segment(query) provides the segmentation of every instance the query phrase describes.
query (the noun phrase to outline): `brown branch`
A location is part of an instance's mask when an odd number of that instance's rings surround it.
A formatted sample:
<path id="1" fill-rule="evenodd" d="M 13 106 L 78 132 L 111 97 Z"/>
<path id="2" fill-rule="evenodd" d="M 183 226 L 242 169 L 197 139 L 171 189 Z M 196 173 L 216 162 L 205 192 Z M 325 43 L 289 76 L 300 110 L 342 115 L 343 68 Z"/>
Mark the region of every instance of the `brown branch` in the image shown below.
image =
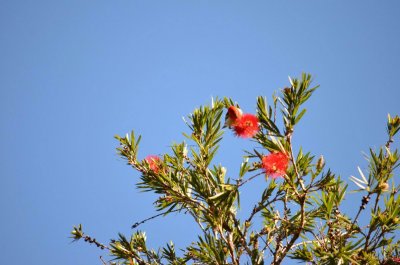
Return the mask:
<path id="1" fill-rule="evenodd" d="M 375 228 L 371 227 L 370 227 L 368 231 L 368 233 L 366 237 L 365 242 L 364 250 L 367 251 L 369 246 L 369 240 L 374 230 L 373 229 Z M 379 203 L 380 195 L 381 193 L 379 192 L 376 197 L 374 207 L 374 214 L 376 213 L 378 204 Z"/>
<path id="2" fill-rule="evenodd" d="M 389 136 L 389 138 L 386 144 L 385 145 L 389 150 L 390 148 L 390 144 L 394 142 L 394 141 L 392 136 Z"/>
<path id="3" fill-rule="evenodd" d="M 299 198 L 301 204 L 301 208 L 300 210 L 301 214 L 300 218 L 301 218 L 300 222 L 300 226 L 296 232 L 292 237 L 289 243 L 283 248 L 283 253 L 278 253 L 281 251 L 276 251 L 276 252 L 274 256 L 274 260 L 271 264 L 275 265 L 279 265 L 292 247 L 293 245 L 299 237 L 304 228 L 306 223 L 305 214 L 305 194 L 303 198 Z"/>
<path id="4" fill-rule="evenodd" d="M 363 196 L 361 204 L 357 213 L 350 227 L 350 230 L 348 235 L 350 236 L 354 226 L 356 223 L 358 219 L 360 214 L 366 207 L 366 206 L 368 203 L 372 194 L 370 191 L 368 194 L 369 195 Z"/>
<path id="5" fill-rule="evenodd" d="M 244 233 L 242 233 L 239 223 L 239 222 L 236 218 L 232 212 L 231 211 L 231 216 L 234 222 L 234 224 L 236 228 L 238 233 L 242 240 L 242 244 L 249 256 L 253 255 L 252 254 L 250 248 L 248 247 L 246 237 Z M 246 225 L 245 228 L 246 230 Z"/>
<path id="6" fill-rule="evenodd" d="M 82 238 L 83 238 L 85 242 L 89 242 L 91 244 L 95 244 L 96 246 L 97 247 L 103 250 L 103 249 L 107 249 L 109 250 L 111 249 L 107 246 L 97 241 L 96 239 L 84 234 L 83 234 Z"/>
<path id="7" fill-rule="evenodd" d="M 235 265 L 239 265 L 239 264 L 235 256 L 234 244 L 233 243 L 232 238 L 229 233 L 228 238 L 228 240 L 225 236 L 221 226 L 218 226 L 218 232 L 220 233 L 221 237 L 227 245 L 229 250 L 232 261 L 233 264 Z"/>

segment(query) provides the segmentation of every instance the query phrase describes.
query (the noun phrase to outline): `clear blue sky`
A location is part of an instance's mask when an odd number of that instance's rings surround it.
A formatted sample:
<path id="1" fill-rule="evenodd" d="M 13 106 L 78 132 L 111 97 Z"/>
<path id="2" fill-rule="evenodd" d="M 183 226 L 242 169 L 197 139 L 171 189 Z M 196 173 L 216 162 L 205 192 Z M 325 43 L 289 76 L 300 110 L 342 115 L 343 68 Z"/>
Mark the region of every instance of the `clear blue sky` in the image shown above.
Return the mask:
<path id="1" fill-rule="evenodd" d="M 187 130 L 181 119 L 199 105 L 209 103 L 211 96 L 229 96 L 238 101 L 246 112 L 255 112 L 255 96 L 263 95 L 269 98 L 274 91 L 288 84 L 287 75 L 298 76 L 304 71 L 312 73 L 321 86 L 307 105 L 309 111 L 300 125 L 295 141 L 316 155 L 324 154 L 329 167 L 346 179 L 356 171 L 358 165 L 365 169 L 366 162 L 361 154 L 371 146 L 377 147 L 385 141 L 385 121 L 387 113 L 400 114 L 400 88 L 399 84 L 400 36 L 399 1 L 158 1 L 109 0 L 10 1 L 2 0 L 0 4 L 0 178 L 0 205 L 2 212 L 0 222 L 0 245 L 2 262 L 20 265 L 25 264 L 100 264 L 98 250 L 83 243 L 70 244 L 69 233 L 73 225 L 82 223 L 86 231 L 105 243 L 119 232 L 131 234 L 130 224 L 154 214 L 152 207 L 153 195 L 138 192 L 134 185 L 140 176 L 116 156 L 114 134 L 124 134 L 132 129 L 144 136 L 139 156 L 168 152 L 170 143 L 183 140 L 181 132 Z M 172 239 L 181 248 L 196 237 L 190 218 L 172 216 L 142 225 L 152 246 L 160 246 Z M 242 149 L 252 147 L 251 143 L 235 138 L 228 133 L 216 162 L 228 165 L 228 173 L 234 175 L 241 160 Z M 359 202 L 356 195 L 350 195 L 347 211 L 350 215 Z M 266 182 L 261 178 L 246 190 L 251 194 L 257 182 L 261 186 Z"/>

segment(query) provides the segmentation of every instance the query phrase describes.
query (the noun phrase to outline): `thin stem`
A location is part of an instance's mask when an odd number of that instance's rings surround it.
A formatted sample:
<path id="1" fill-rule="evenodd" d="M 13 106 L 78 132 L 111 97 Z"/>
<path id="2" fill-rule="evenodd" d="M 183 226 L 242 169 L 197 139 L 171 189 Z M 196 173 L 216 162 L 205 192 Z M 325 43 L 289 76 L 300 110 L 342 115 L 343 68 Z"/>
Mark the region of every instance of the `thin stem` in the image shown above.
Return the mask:
<path id="1" fill-rule="evenodd" d="M 305 217 L 305 200 L 304 198 L 301 202 L 301 211 L 300 209 L 301 214 L 300 218 L 301 218 L 300 222 L 300 226 L 296 232 L 293 236 L 288 244 L 284 247 L 283 252 L 279 254 L 279 258 L 278 259 L 274 265 L 278 265 L 281 264 L 282 260 L 283 260 L 287 253 L 292 247 L 295 242 L 299 237 L 304 228 L 306 222 Z"/>
<path id="2" fill-rule="evenodd" d="M 381 241 L 380 240 L 381 236 L 383 238 L 386 232 L 383 228 L 382 230 L 379 234 L 378 231 L 375 236 L 371 241 L 371 243 L 375 241 L 375 242 L 371 249 L 372 251 L 376 249 L 378 245 Z"/>
<path id="3" fill-rule="evenodd" d="M 378 192 L 375 200 L 374 209 L 374 213 L 376 213 L 378 204 L 380 198 L 381 192 Z"/>
<path id="4" fill-rule="evenodd" d="M 269 245 L 265 239 L 261 236 L 258 237 L 263 241 L 264 245 L 263 249 L 260 251 L 262 252 L 266 250 L 269 246 Z M 271 252 L 271 249 L 270 250 Z"/>
<path id="5" fill-rule="evenodd" d="M 287 139 L 290 149 L 290 158 L 292 163 L 298 180 L 300 184 L 300 186 L 304 193 L 302 194 L 299 193 L 296 186 L 292 182 L 294 191 L 297 197 L 300 204 L 300 225 L 297 230 L 293 235 L 290 241 L 286 245 L 284 248 L 281 244 L 282 240 L 281 236 L 278 236 L 277 241 L 277 246 L 275 250 L 273 262 L 272 261 L 271 265 L 279 265 L 283 260 L 293 245 L 299 237 L 305 226 L 306 221 L 305 216 L 306 215 L 305 210 L 305 205 L 307 193 L 307 190 L 304 185 L 302 178 L 299 173 L 294 156 L 293 151 L 292 141 L 291 140 L 293 131 L 287 133 Z M 284 237 L 287 239 L 286 229 Z"/>
<path id="6" fill-rule="evenodd" d="M 235 256 L 234 247 L 232 239 L 230 236 L 228 236 L 229 240 L 225 237 L 224 232 L 223 232 L 221 227 L 218 227 L 218 229 L 222 239 L 223 239 L 228 246 L 228 247 L 232 261 L 233 264 L 238 265 L 238 263 Z"/>
<path id="7" fill-rule="evenodd" d="M 192 216 L 203 232 L 205 235 L 206 231 L 205 228 L 204 228 L 199 219 L 200 218 L 197 218 L 196 214 L 192 212 L 189 212 Z"/>
<path id="8" fill-rule="evenodd" d="M 288 215 L 287 200 L 288 199 L 287 196 L 287 192 L 286 190 L 283 202 L 284 208 L 284 221 L 287 222 L 288 222 Z M 287 226 L 286 226 L 284 231 L 285 233 L 285 237 L 287 240 Z"/>
<path id="9" fill-rule="evenodd" d="M 176 210 L 168 211 L 164 212 L 150 217 L 143 220 L 139 222 L 137 222 L 130 227 L 133 229 L 134 229 L 138 227 L 140 225 L 150 220 L 154 219 L 158 217 L 166 214 L 175 212 L 183 210 L 181 209 L 174 209 Z"/>
<path id="10" fill-rule="evenodd" d="M 305 193 L 306 189 L 303 182 L 302 178 L 299 173 L 296 162 L 294 156 L 292 144 L 291 137 L 292 139 L 292 134 L 289 134 L 287 137 L 288 142 L 290 147 L 290 158 L 292 162 L 295 172 L 300 184 L 303 191 L 304 191 Z"/>
<path id="11" fill-rule="evenodd" d="M 374 230 L 375 230 L 374 227 L 370 227 L 368 233 L 366 237 L 365 242 L 364 250 L 367 251 L 369 246 L 369 240 Z M 375 201 L 374 210 L 374 214 L 376 214 L 377 208 L 379 201 L 381 193 L 379 192 L 376 197 Z"/>
<path id="12" fill-rule="evenodd" d="M 103 265 L 107 265 L 107 264 L 103 259 L 101 255 L 100 257 L 99 257 Z"/>
<path id="13" fill-rule="evenodd" d="M 394 142 L 393 139 L 392 135 L 391 137 L 390 135 L 389 138 L 386 144 L 384 145 L 389 149 L 390 148 L 390 144 Z"/>
<path id="14" fill-rule="evenodd" d="M 350 235 L 353 228 L 357 221 L 359 217 L 361 212 L 365 209 L 365 207 L 368 203 L 372 194 L 372 193 L 369 192 L 366 196 L 363 197 L 361 205 L 350 227 L 349 234 Z"/>
<path id="15" fill-rule="evenodd" d="M 265 174 L 263 173 L 259 173 L 255 175 L 244 181 L 242 181 L 238 180 L 237 188 L 238 187 L 240 187 L 249 182 L 258 176 Z"/>
<path id="16" fill-rule="evenodd" d="M 242 240 L 242 244 L 249 256 L 253 255 L 252 254 L 250 248 L 248 247 L 246 237 L 244 233 L 243 234 L 240 228 L 239 222 L 236 218 L 232 212 L 231 215 L 231 216 L 234 222 L 234 224 L 236 228 L 238 233 Z M 245 232 L 246 230 L 246 225 L 245 227 Z"/>
<path id="17" fill-rule="evenodd" d="M 279 197 L 279 194 L 276 194 L 274 198 L 271 200 L 269 200 L 265 203 L 259 203 L 257 207 L 257 205 L 255 206 L 254 207 L 250 215 L 246 220 L 245 222 L 247 223 L 251 223 L 252 220 L 255 215 L 263 209 L 264 209 L 269 205 L 281 199 L 281 197 Z M 244 233 L 243 233 L 245 238 L 247 235 L 248 230 L 248 226 L 245 226 Z"/>
<path id="18" fill-rule="evenodd" d="M 103 250 L 104 249 L 110 250 L 111 249 L 107 246 L 99 242 L 94 238 L 93 238 L 90 236 L 82 233 L 82 238 L 83 238 L 85 242 L 89 242 L 91 244 L 95 244 L 96 246 L 97 247 Z"/>

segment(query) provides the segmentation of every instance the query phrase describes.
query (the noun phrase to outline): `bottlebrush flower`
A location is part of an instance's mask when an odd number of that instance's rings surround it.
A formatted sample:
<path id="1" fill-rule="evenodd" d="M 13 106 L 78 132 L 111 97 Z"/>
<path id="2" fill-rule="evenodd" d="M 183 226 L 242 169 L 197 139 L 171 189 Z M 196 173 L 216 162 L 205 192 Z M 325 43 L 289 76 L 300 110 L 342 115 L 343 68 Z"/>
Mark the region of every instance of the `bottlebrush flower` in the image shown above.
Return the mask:
<path id="1" fill-rule="evenodd" d="M 259 122 L 257 117 L 251 114 L 243 114 L 242 116 L 238 118 L 234 124 L 232 125 L 233 129 L 234 130 L 236 135 L 243 138 L 250 138 L 257 134 L 259 130 L 259 126 L 258 124 Z"/>
<path id="2" fill-rule="evenodd" d="M 150 155 L 146 157 L 145 160 L 149 165 L 151 171 L 155 172 L 153 173 L 158 173 L 160 169 L 160 166 L 161 160 L 158 156 L 154 155 Z"/>
<path id="3" fill-rule="evenodd" d="M 273 178 L 280 177 L 287 173 L 286 172 L 289 162 L 289 157 L 285 154 L 282 152 L 275 152 L 277 153 L 272 153 L 262 158 L 262 167 L 265 171 L 266 175 L 270 176 Z"/>
<path id="4" fill-rule="evenodd" d="M 229 128 L 235 124 L 238 119 L 242 117 L 242 111 L 241 109 L 234 106 L 230 106 L 228 109 L 225 119 L 225 126 L 228 126 Z"/>
<path id="5" fill-rule="evenodd" d="M 392 259 L 391 257 L 392 261 L 398 263 L 396 264 L 400 264 L 400 257 L 392 257 Z"/>

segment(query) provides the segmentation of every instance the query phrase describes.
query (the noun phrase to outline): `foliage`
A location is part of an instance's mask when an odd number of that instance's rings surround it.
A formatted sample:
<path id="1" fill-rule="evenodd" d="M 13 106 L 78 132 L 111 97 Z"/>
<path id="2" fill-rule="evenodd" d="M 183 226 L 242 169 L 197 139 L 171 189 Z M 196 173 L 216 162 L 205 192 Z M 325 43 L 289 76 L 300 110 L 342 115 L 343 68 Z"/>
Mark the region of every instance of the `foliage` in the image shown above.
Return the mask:
<path id="1" fill-rule="evenodd" d="M 400 118 L 388 116 L 387 129 L 388 141 L 377 150 L 370 149 L 368 158 L 369 168 L 367 173 L 358 168 L 359 176 L 349 178 L 359 189 L 355 191 L 360 195 L 360 204 L 355 213 L 345 213 L 341 207 L 349 186 L 326 166 L 323 156 L 317 158 L 312 154 L 301 149 L 294 151 L 292 140 L 295 128 L 307 111 L 302 106 L 311 96 L 317 87 L 311 87 L 311 75 L 303 74 L 300 79 L 290 79 L 290 85 L 282 90 L 280 96 L 273 96 L 273 105 L 269 105 L 264 97 L 257 97 L 257 115 L 243 114 L 238 105 L 229 98 L 213 100 L 212 104 L 195 109 L 186 122 L 190 131 L 183 142 L 172 145 L 171 152 L 160 157 L 149 156 L 143 160 L 138 160 L 138 149 L 141 136 L 137 137 L 133 131 L 124 137 L 115 136 L 121 145 L 116 150 L 133 168 L 141 173 L 138 189 L 159 194 L 154 207 L 165 217 L 172 212 L 189 213 L 201 229 L 197 240 L 177 254 L 173 242 L 156 251 L 147 248 L 145 234 L 137 230 L 129 239 L 121 234 L 107 246 L 84 234 L 81 224 L 73 229 L 71 237 L 75 240 L 83 239 L 109 252 L 115 259 L 109 264 L 263 264 L 267 263 L 277 265 L 288 258 L 311 264 L 400 264 L 398 256 L 400 242 L 395 233 L 400 227 L 400 198 L 398 194 L 399 186 L 395 184 L 394 171 L 399 165 L 399 152 L 391 149 L 391 144 L 400 128 Z M 237 178 L 227 178 L 225 166 L 212 164 L 227 126 L 239 136 L 252 138 L 256 146 L 245 153 Z M 237 217 L 242 187 L 259 175 L 266 175 L 266 186 L 258 201 L 244 220 Z M 362 214 L 369 216 L 367 225 L 360 224 L 359 219 Z M 257 228 L 255 218 L 262 218 L 263 224 Z M 278 126 L 277 117 L 282 117 L 283 126 Z M 229 109 L 224 127 L 223 115 Z"/>

